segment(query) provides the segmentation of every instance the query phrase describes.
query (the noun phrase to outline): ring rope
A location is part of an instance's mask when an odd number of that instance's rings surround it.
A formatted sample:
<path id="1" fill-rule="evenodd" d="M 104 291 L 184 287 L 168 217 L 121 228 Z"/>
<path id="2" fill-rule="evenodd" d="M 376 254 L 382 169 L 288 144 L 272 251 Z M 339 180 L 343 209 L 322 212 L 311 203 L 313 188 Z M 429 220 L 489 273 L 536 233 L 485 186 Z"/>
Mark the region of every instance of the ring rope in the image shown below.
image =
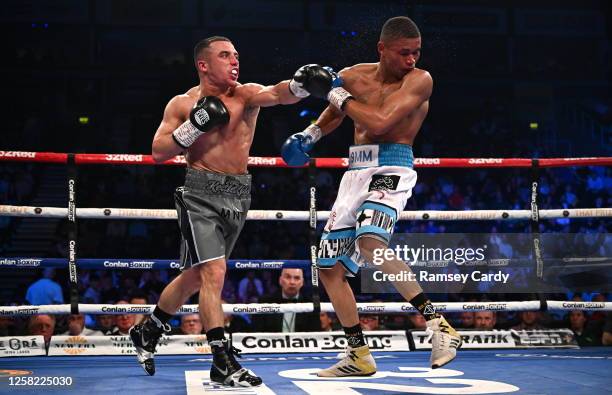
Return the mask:
<path id="1" fill-rule="evenodd" d="M 405 211 L 400 214 L 400 220 L 427 221 L 431 220 L 450 221 L 479 220 L 531 220 L 532 210 L 433 210 L 431 211 Z M 177 215 L 175 209 L 142 209 L 120 208 L 76 208 L 78 218 L 99 219 L 156 219 L 177 220 Z M 0 205 L 0 216 L 19 217 L 67 218 L 68 209 L 59 207 L 47 207 Z M 539 210 L 540 219 L 612 217 L 612 208 L 579 208 L 577 209 L 555 209 Z M 248 210 L 247 220 L 278 221 L 310 221 L 310 211 L 289 210 Z M 331 211 L 317 211 L 317 221 L 326 221 L 329 217 Z"/>
<path id="2" fill-rule="evenodd" d="M 78 258 L 77 260 L 79 269 L 95 270 L 116 269 L 153 270 L 174 269 L 179 269 L 181 265 L 179 259 L 174 259 L 118 258 L 114 257 L 112 258 Z M 232 259 L 227 262 L 227 269 L 246 270 L 252 270 L 256 269 L 265 270 L 274 269 L 279 270 L 285 268 L 295 268 L 308 269 L 311 264 L 311 260 L 257 259 Z M 14 269 L 27 268 L 64 268 L 68 267 L 68 258 L 62 258 L 18 257 L 0 257 L 0 268 L 9 268 Z"/>
<path id="3" fill-rule="evenodd" d="M 79 269 L 95 270 L 116 269 L 141 270 L 156 270 L 179 269 L 181 264 L 178 259 L 114 258 L 77 258 Z M 232 259 L 227 262 L 227 268 L 231 270 L 278 270 L 289 268 L 309 269 L 312 265 L 312 260 L 256 259 Z M 17 269 L 24 268 L 58 268 L 62 269 L 68 267 L 68 258 L 12 257 L 0 257 L 0 269 L 5 268 Z M 551 268 L 599 268 L 612 266 L 612 257 L 568 257 L 566 258 L 543 258 L 543 262 L 552 264 Z M 512 267 L 533 267 L 533 258 L 495 258 L 480 261 L 479 266 Z M 445 260 L 431 260 L 429 261 L 416 261 L 410 266 L 421 267 L 434 267 L 438 268 L 448 266 L 451 261 Z"/>
<path id="4" fill-rule="evenodd" d="M 436 311 L 443 312 L 488 311 L 535 311 L 542 310 L 542 303 L 536 300 L 532 301 L 484 302 L 463 302 L 433 303 Z M 223 304 L 223 311 L 227 314 L 272 314 L 295 313 L 307 313 L 315 311 L 313 303 L 290 303 L 286 304 L 270 303 L 254 303 L 250 304 Z M 106 304 L 79 304 L 79 312 L 86 314 L 152 314 L 156 305 L 126 304 L 118 305 Z M 71 309 L 69 304 L 62 305 L 18 306 L 0 306 L 0 316 L 51 314 L 71 314 Z M 612 311 L 612 302 L 583 302 L 546 300 L 544 306 L 544 310 L 551 311 L 569 311 L 578 309 L 588 311 Z M 391 302 L 389 303 L 356 303 L 359 314 L 382 314 L 413 313 L 417 311 L 410 303 Z M 177 312 L 176 315 L 199 313 L 198 305 L 183 305 Z M 320 312 L 334 312 L 332 303 L 320 303 Z"/>
<path id="5" fill-rule="evenodd" d="M 413 167 L 422 168 L 428 167 L 449 168 L 483 168 L 522 167 L 527 168 L 532 166 L 532 159 L 526 158 L 415 158 Z M 113 164 L 136 165 L 156 165 L 151 155 L 133 154 L 92 154 L 83 153 L 74 155 L 76 164 Z M 17 151 L 0 151 L 0 161 L 11 161 L 45 163 L 67 163 L 68 153 Z M 540 167 L 594 166 L 612 166 L 612 157 L 583 157 L 581 158 L 544 158 L 538 159 Z M 249 157 L 248 165 L 254 167 L 290 167 L 279 157 Z M 344 168 L 348 166 L 348 158 L 314 158 L 315 168 Z M 186 161 L 183 156 L 177 156 L 161 164 L 165 165 L 185 165 Z M 307 167 L 307 165 L 297 167 Z"/>

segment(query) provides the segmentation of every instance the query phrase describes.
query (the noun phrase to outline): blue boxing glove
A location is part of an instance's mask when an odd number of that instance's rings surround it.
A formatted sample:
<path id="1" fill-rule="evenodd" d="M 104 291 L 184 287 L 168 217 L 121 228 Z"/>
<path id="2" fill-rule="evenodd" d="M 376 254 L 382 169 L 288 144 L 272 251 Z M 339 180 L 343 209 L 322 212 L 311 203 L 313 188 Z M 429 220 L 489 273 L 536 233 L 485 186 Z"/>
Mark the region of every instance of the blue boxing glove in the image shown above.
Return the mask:
<path id="1" fill-rule="evenodd" d="M 286 140 L 281 149 L 281 154 L 284 161 L 290 166 L 301 166 L 307 164 L 310 159 L 308 152 L 312 149 L 314 145 L 322 136 L 322 131 L 316 124 L 312 124 L 303 131 L 292 135 Z"/>

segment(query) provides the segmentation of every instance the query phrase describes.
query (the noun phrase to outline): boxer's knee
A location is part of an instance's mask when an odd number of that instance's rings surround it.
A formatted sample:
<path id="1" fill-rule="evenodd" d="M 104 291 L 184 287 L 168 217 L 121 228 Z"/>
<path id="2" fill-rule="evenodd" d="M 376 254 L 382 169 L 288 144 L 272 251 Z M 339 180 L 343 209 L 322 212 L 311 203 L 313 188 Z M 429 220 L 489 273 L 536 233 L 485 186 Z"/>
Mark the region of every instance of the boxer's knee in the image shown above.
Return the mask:
<path id="1" fill-rule="evenodd" d="M 224 259 L 219 259 L 212 261 L 201 264 L 199 268 L 201 286 L 210 287 L 216 289 L 222 289 L 225 277 L 226 271 L 226 264 Z"/>

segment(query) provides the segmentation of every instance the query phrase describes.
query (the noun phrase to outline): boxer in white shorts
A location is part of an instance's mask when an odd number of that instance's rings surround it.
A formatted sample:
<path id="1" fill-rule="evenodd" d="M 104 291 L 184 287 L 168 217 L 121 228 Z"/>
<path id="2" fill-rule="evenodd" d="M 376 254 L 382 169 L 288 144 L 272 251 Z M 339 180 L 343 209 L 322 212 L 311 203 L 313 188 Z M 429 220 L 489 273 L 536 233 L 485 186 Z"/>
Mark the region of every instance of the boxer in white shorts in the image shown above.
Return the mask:
<path id="1" fill-rule="evenodd" d="M 320 277 L 345 332 L 348 344 L 346 356 L 336 364 L 317 373 L 323 377 L 364 376 L 376 373 L 376 365 L 361 331 L 354 295 L 345 275 L 355 275 L 362 264 L 372 262 L 375 251 L 387 247 L 393 228 L 416 182 L 416 174 L 412 169 L 412 145 L 428 112 L 433 83 L 431 76 L 427 71 L 414 67 L 420 56 L 421 40 L 419 29 L 410 18 L 400 16 L 389 19 L 383 26 L 377 48 L 381 59 L 376 63 L 359 64 L 342 70 L 338 75 L 331 70 L 314 64 L 302 66 L 289 87 L 298 97 L 310 95 L 328 100 L 329 104 L 314 124 L 288 138 L 282 149 L 283 159 L 290 165 L 303 165 L 309 161 L 308 153 L 320 138 L 336 129 L 348 115 L 355 123 L 354 144 L 349 153 L 349 169 L 342 178 L 338 196 L 321 239 L 318 263 L 321 270 Z M 396 282 L 392 284 L 424 317 L 432 334 L 431 368 L 438 368 L 453 360 L 461 343 L 461 337 L 435 309 L 416 281 Z M 380 270 L 387 273 L 396 273 L 410 268 L 396 256 L 389 259 L 385 253 Z"/>
<path id="2" fill-rule="evenodd" d="M 417 174 L 412 168 L 413 157 L 410 145 L 386 143 L 351 146 L 349 153 L 349 169 L 342 177 L 337 197 L 322 235 L 318 253 L 318 264 L 321 269 L 333 267 L 339 260 L 350 276 L 354 276 L 362 265 L 368 262 L 360 254 L 359 245 L 354 242 L 357 238 L 367 235 L 388 244 L 396 222 L 411 195 L 417 179 Z"/>

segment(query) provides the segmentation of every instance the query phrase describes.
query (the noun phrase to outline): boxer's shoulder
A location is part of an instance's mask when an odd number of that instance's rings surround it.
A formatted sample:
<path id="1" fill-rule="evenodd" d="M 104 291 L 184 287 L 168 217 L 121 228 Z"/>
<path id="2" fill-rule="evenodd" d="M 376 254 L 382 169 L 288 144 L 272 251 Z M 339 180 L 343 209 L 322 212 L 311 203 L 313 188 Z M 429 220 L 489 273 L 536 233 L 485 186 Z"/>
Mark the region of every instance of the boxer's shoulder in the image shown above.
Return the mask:
<path id="1" fill-rule="evenodd" d="M 198 100 L 197 94 L 192 94 L 193 88 L 186 92 L 178 94 L 171 98 L 167 104 L 165 111 L 165 113 L 176 117 L 180 119 L 186 119 L 191 109 Z"/>
<path id="2" fill-rule="evenodd" d="M 377 63 L 361 63 L 342 69 L 339 74 L 345 82 L 349 84 L 358 80 L 361 78 L 368 77 L 375 73 L 377 67 Z"/>
<path id="3" fill-rule="evenodd" d="M 356 64 L 352 66 L 342 69 L 340 73 L 344 75 L 345 74 L 348 76 L 352 76 L 372 73 L 376 71 L 378 63 L 359 63 L 361 64 Z"/>
<path id="4" fill-rule="evenodd" d="M 238 84 L 234 89 L 234 95 L 247 98 L 252 96 L 258 93 L 265 88 L 263 85 L 256 83 L 247 83 L 243 84 Z"/>
<path id="5" fill-rule="evenodd" d="M 193 87 L 186 92 L 175 95 L 169 102 L 169 106 L 179 108 L 191 108 L 196 103 L 199 98 L 199 91 L 198 87 Z"/>
<path id="6" fill-rule="evenodd" d="M 432 78 L 429 72 L 423 69 L 415 68 L 412 70 L 404 76 L 404 80 L 410 80 L 414 81 L 415 80 L 419 80 L 432 81 Z"/>

